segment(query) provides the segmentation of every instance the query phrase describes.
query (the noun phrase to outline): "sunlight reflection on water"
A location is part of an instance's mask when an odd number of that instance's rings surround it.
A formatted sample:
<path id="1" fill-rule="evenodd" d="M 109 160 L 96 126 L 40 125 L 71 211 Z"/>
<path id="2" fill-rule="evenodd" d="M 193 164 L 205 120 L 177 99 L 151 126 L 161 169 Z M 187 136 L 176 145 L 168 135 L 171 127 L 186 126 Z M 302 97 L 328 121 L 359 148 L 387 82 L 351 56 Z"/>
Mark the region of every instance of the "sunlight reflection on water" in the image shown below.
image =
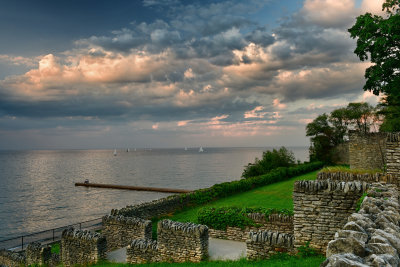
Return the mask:
<path id="1" fill-rule="evenodd" d="M 245 165 L 249 162 L 253 162 L 255 157 L 260 157 L 265 148 L 205 148 L 205 153 L 199 153 L 197 148 L 186 151 L 182 149 L 154 149 L 150 151 L 139 150 L 135 152 L 118 151 L 118 155 L 114 156 L 111 150 L 76 150 L 54 151 L 0 151 L 0 240 L 23 234 L 39 231 L 100 217 L 108 213 L 111 209 L 161 198 L 170 195 L 163 193 L 130 191 L 75 187 L 74 183 L 89 179 L 90 182 L 129 185 L 190 189 L 195 189 L 207 187 L 217 183 L 239 179 Z M 307 148 L 291 148 L 299 160 L 307 160 Z"/>

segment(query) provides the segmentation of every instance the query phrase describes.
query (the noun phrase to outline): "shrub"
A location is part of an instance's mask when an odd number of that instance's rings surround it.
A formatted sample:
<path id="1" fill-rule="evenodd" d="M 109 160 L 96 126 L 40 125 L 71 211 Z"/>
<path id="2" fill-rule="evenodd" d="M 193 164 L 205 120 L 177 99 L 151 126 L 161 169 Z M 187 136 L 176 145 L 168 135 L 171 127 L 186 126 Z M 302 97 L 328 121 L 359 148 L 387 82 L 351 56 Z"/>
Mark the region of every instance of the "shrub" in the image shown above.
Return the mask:
<path id="1" fill-rule="evenodd" d="M 295 158 L 293 152 L 288 150 L 284 147 L 282 147 L 278 150 L 274 149 L 271 151 L 265 151 L 261 160 L 256 158 L 254 163 L 249 163 L 245 168 L 243 172 L 242 177 L 247 178 L 261 175 L 265 174 L 274 169 L 280 167 L 287 167 L 295 165 Z"/>
<path id="2" fill-rule="evenodd" d="M 259 207 L 257 208 L 250 208 L 228 207 L 223 207 L 217 208 L 211 207 L 207 207 L 202 209 L 198 213 L 198 221 L 200 224 L 204 224 L 214 229 L 221 230 L 225 230 L 228 226 L 232 227 L 236 227 L 243 228 L 247 226 L 256 226 L 255 222 L 246 215 L 252 213 L 264 213 L 267 221 L 270 214 L 280 214 L 293 215 L 292 211 L 285 209 L 271 209 Z"/>

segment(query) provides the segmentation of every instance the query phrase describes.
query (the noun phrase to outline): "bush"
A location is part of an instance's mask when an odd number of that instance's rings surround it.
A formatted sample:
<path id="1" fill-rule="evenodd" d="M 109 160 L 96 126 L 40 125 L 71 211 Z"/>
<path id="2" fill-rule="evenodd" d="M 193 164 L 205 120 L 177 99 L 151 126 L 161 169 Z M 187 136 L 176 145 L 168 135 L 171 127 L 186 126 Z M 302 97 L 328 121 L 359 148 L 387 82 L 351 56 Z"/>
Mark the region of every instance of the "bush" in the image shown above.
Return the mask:
<path id="1" fill-rule="evenodd" d="M 293 215 L 292 211 L 285 209 L 269 209 L 260 207 L 258 208 L 250 208 L 228 207 L 215 208 L 213 207 L 208 207 L 201 209 L 198 213 L 198 222 L 214 229 L 221 230 L 226 230 L 227 226 L 234 227 L 238 227 L 243 228 L 247 226 L 256 226 L 255 222 L 246 215 L 252 213 L 264 213 L 267 221 L 270 214 L 278 214 Z"/>
<path id="2" fill-rule="evenodd" d="M 242 177 L 247 178 L 261 175 L 265 174 L 274 169 L 280 167 L 287 167 L 295 165 L 295 158 L 293 152 L 288 150 L 284 147 L 282 147 L 278 150 L 274 149 L 271 151 L 265 151 L 261 160 L 257 158 L 255 159 L 255 163 L 249 163 L 245 168 L 243 172 Z"/>

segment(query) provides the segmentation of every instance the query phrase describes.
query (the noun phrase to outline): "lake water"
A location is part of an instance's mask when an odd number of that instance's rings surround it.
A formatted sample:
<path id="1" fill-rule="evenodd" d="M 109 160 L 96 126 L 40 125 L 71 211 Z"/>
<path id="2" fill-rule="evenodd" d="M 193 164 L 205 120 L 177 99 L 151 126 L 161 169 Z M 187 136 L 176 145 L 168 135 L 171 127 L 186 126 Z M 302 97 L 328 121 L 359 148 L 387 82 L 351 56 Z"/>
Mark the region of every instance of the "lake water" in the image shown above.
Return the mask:
<path id="1" fill-rule="evenodd" d="M 117 156 L 113 156 L 113 151 L 107 150 L 68 150 L 46 151 L 0 151 L 0 240 L 97 218 L 109 213 L 111 209 L 153 200 L 164 197 L 170 194 L 162 193 L 75 187 L 74 182 L 82 182 L 86 179 L 94 183 L 103 183 L 125 185 L 159 187 L 186 189 L 195 189 L 208 187 L 218 183 L 240 179 L 243 168 L 248 163 L 254 161 L 255 157 L 261 157 L 266 148 L 204 148 L 204 153 L 199 153 L 197 148 L 190 148 L 186 151 L 182 149 L 163 149 L 141 150 L 127 152 L 123 150 L 117 151 Z M 297 159 L 303 161 L 308 160 L 308 149 L 303 147 L 288 148 L 293 151 Z"/>

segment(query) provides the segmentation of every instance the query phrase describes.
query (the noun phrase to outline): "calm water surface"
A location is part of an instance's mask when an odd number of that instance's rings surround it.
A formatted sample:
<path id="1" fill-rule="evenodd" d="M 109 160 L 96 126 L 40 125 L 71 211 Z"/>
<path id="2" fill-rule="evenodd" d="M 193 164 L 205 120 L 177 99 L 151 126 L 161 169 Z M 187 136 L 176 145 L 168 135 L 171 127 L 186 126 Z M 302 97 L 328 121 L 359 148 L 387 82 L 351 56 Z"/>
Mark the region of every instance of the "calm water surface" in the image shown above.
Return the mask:
<path id="1" fill-rule="evenodd" d="M 204 148 L 205 152 L 199 153 L 197 148 L 187 149 L 165 149 L 141 150 L 126 152 L 122 150 L 118 151 L 117 156 L 113 156 L 113 151 L 107 150 L 69 150 L 47 151 L 0 151 L 0 240 L 39 231 L 97 218 L 107 214 L 113 208 L 119 208 L 164 197 L 170 195 L 165 193 L 143 192 L 76 187 L 73 184 L 89 178 L 90 182 L 127 185 L 193 189 L 209 187 L 216 183 L 240 179 L 243 168 L 248 162 L 253 162 L 255 157 L 261 157 L 262 153 L 267 148 Z M 307 148 L 290 148 L 301 161 L 307 160 Z"/>

